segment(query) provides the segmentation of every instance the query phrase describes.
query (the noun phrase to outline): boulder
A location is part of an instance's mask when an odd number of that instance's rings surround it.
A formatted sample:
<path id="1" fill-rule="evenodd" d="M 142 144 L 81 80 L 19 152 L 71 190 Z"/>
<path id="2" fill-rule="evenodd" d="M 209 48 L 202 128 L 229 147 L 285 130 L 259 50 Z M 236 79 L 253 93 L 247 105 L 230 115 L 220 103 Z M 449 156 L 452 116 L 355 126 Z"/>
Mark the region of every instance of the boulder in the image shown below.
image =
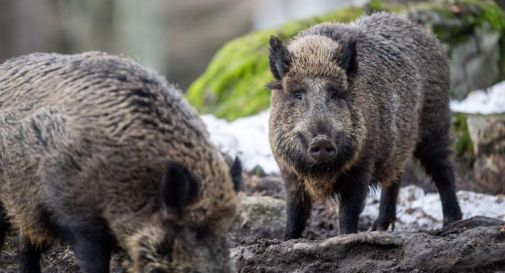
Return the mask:
<path id="1" fill-rule="evenodd" d="M 502 155 L 498 155 L 494 154 L 494 155 L 479 157 L 474 165 L 474 170 L 476 181 L 486 192 L 494 194 L 501 194 L 505 193 L 505 157 Z"/>
<path id="2" fill-rule="evenodd" d="M 473 150 L 476 156 L 476 160 L 473 166 L 473 170 L 475 178 L 477 184 L 481 186 L 486 192 L 494 194 L 505 193 L 505 115 L 471 115 L 467 120 L 469 135 L 472 142 Z"/>
<path id="3" fill-rule="evenodd" d="M 267 196 L 252 196 L 240 195 L 240 202 L 237 215 L 232 225 L 230 232 L 230 240 L 233 245 L 249 244 L 260 238 L 274 239 L 275 238 L 282 238 L 283 236 L 286 223 L 286 201 Z"/>
<path id="4" fill-rule="evenodd" d="M 473 116 L 469 116 L 467 120 L 469 133 L 473 146 L 474 151 L 477 156 L 486 155 L 497 153 L 505 153 L 505 115 L 475 115 Z"/>

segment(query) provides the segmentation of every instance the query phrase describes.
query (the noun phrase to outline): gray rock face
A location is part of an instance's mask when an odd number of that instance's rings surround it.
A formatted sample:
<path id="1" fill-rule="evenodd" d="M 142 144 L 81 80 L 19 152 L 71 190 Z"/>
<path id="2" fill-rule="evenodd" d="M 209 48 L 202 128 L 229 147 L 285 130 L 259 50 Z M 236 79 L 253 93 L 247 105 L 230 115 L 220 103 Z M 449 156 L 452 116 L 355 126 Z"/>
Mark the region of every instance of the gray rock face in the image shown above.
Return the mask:
<path id="1" fill-rule="evenodd" d="M 474 151 L 477 156 L 495 153 L 505 149 L 505 116 L 494 116 L 469 116 L 468 121 L 467 119 L 469 133 L 474 147 Z"/>
<path id="2" fill-rule="evenodd" d="M 474 165 L 474 171 L 476 182 L 489 192 L 494 194 L 505 193 L 505 157 L 502 155 L 491 155 L 489 156 L 485 156 L 478 158 Z"/>
<path id="3" fill-rule="evenodd" d="M 493 30 L 489 23 L 485 22 L 471 31 L 469 30 L 460 41 L 452 41 L 451 44 L 444 44 L 449 59 L 451 79 L 451 99 L 463 100 L 471 90 L 484 89 L 499 81 L 503 77 L 500 73 L 500 44 L 501 34 Z M 468 22 L 460 18 L 443 16 L 436 12 L 424 10 L 413 10 L 408 13 L 408 18 L 423 25 L 427 28 L 432 30 L 439 29 L 446 33 L 453 31 L 460 31 L 469 28 Z"/>
<path id="4" fill-rule="evenodd" d="M 500 79 L 500 34 L 492 30 L 488 24 L 484 24 L 483 26 L 475 30 L 475 33 L 471 36 L 463 43 L 452 48 L 448 53 L 450 62 L 452 98 L 460 100 L 465 98 L 470 91 L 479 89 L 483 89 L 488 87 Z"/>
<path id="5" fill-rule="evenodd" d="M 284 242 L 276 240 L 263 240 L 254 245 L 239 247 L 232 250 L 238 272 L 242 273 L 257 272 L 280 273 L 289 272 L 305 273 L 312 272 L 451 272 L 503 272 L 505 268 L 505 222 L 486 217 L 475 217 L 470 219 L 454 223 L 439 231 L 414 233 L 406 232 L 369 232 L 339 236 L 320 241 L 311 241 L 304 239 L 292 240 Z"/>
<path id="6" fill-rule="evenodd" d="M 467 121 L 469 132 L 477 159 L 474 164 L 473 169 L 476 181 L 479 185 L 487 191 L 494 194 L 505 193 L 505 116 L 470 116 Z"/>

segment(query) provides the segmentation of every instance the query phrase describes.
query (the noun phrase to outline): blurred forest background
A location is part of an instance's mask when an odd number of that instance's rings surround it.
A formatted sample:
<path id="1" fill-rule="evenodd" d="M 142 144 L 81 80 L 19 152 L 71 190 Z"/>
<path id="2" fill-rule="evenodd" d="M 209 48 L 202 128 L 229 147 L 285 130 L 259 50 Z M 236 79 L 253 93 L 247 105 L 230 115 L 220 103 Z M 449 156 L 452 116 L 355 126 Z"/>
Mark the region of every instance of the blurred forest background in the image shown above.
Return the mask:
<path id="1" fill-rule="evenodd" d="M 347 5 L 359 5 L 366 4 L 367 0 L 188 0 L 181 1 L 173 0 L 85 0 L 0 0 L 0 62 L 12 57 L 33 52 L 49 52 L 72 53 L 94 50 L 100 50 L 115 54 L 123 54 L 165 75 L 170 82 L 176 83 L 184 90 L 196 77 L 202 73 L 215 52 L 228 40 L 254 30 L 277 26 L 286 21 L 323 13 Z"/>
<path id="2" fill-rule="evenodd" d="M 165 75 L 170 82 L 177 83 L 183 90 L 202 73 L 213 55 L 223 44 L 231 39 L 252 31 L 277 26 L 287 21 L 321 14 L 345 6 L 367 4 L 370 0 L 188 0 L 181 1 L 173 0 L 30 0 L 0 0 L 0 62 L 12 57 L 33 52 L 49 52 L 72 53 L 94 50 L 99 50 L 131 57 Z M 388 0 L 388 2 L 418 3 L 423 1 Z M 505 0 L 500 0 L 501 4 L 505 7 Z"/>

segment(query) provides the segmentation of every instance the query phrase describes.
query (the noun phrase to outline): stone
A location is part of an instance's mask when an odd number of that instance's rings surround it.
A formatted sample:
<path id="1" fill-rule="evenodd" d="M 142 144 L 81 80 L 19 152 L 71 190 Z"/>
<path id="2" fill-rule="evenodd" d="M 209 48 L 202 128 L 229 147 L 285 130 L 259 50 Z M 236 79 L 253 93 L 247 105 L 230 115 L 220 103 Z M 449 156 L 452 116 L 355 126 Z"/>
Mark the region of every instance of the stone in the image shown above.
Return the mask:
<path id="1" fill-rule="evenodd" d="M 500 34 L 490 28 L 489 24 L 485 23 L 482 27 L 475 29 L 473 36 L 469 36 L 466 41 L 451 48 L 448 52 L 451 76 L 451 92 L 452 98 L 460 100 L 465 98 L 470 91 L 475 90 L 484 89 L 497 81 L 500 77 Z"/>
<path id="2" fill-rule="evenodd" d="M 286 201 L 267 196 L 248 196 L 241 194 L 239 198 L 239 206 L 237 215 L 233 223 L 229 234 L 232 245 L 245 244 L 250 244 L 261 238 L 274 239 L 278 239 L 283 238 L 285 226 L 286 226 Z"/>
<path id="3" fill-rule="evenodd" d="M 266 196 L 270 196 L 276 198 L 285 199 L 286 195 L 283 182 L 281 178 L 277 176 L 268 176 L 260 177 L 256 175 L 249 175 L 245 177 L 244 182 L 245 186 L 245 190 L 244 190 L 247 195 Z"/>
<path id="4" fill-rule="evenodd" d="M 489 156 L 483 156 L 478 158 L 474 165 L 474 171 L 476 182 L 482 187 L 489 193 L 494 194 L 505 194 L 505 157 L 502 155 L 491 155 Z"/>
<path id="5" fill-rule="evenodd" d="M 480 156 L 485 154 L 488 155 L 494 153 L 501 153 L 505 152 L 505 115 L 474 116 L 470 115 L 467 120 L 469 133 L 473 144 L 475 155 Z"/>
<path id="6" fill-rule="evenodd" d="M 473 166 L 473 172 L 477 184 L 487 192 L 493 194 L 505 193 L 505 115 L 483 115 L 479 116 L 469 116 L 467 120 L 469 134 L 473 145 L 474 152 L 477 158 Z"/>

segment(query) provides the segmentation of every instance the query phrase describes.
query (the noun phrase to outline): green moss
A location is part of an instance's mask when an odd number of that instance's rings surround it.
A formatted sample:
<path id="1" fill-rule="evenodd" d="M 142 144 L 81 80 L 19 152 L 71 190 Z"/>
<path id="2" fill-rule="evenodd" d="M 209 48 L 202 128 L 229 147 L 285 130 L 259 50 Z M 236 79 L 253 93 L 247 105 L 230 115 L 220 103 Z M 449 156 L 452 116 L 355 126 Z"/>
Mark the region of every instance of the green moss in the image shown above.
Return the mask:
<path id="1" fill-rule="evenodd" d="M 340 9 L 323 15 L 303 20 L 289 22 L 276 29 L 271 29 L 252 33 L 231 41 L 224 46 L 214 57 L 205 72 L 187 89 L 187 98 L 201 113 L 212 113 L 219 117 L 231 120 L 241 117 L 251 115 L 265 109 L 269 106 L 270 94 L 265 86 L 273 79 L 268 68 L 268 40 L 271 35 L 276 35 L 285 40 L 291 38 L 300 31 L 318 23 L 331 21 L 348 22 L 353 20 L 365 13 L 384 10 L 398 13 L 407 11 L 435 13 L 448 20 L 429 22 L 430 27 L 443 43 L 448 44 L 450 48 L 463 42 L 479 27 L 486 21 L 495 31 L 503 33 L 501 40 L 501 70 L 502 78 L 505 78 L 505 16 L 502 10 L 491 0 L 454 0 L 449 4 L 440 1 L 424 3 L 408 6 L 397 5 L 393 6 L 387 5 L 379 0 L 374 0 L 365 8 L 359 8 L 353 7 Z"/>
<path id="2" fill-rule="evenodd" d="M 383 11 L 387 10 L 387 9 L 384 3 L 380 0 L 371 0 L 367 6 L 367 9 L 368 13 Z"/>
<path id="3" fill-rule="evenodd" d="M 459 162 L 458 163 L 463 165 L 468 168 L 472 167 L 476 157 L 473 149 L 473 145 L 468 129 L 467 118 L 467 114 L 458 113 L 453 114 L 453 121 L 452 132 L 455 139 L 454 144 L 454 149 L 455 155 Z"/>

